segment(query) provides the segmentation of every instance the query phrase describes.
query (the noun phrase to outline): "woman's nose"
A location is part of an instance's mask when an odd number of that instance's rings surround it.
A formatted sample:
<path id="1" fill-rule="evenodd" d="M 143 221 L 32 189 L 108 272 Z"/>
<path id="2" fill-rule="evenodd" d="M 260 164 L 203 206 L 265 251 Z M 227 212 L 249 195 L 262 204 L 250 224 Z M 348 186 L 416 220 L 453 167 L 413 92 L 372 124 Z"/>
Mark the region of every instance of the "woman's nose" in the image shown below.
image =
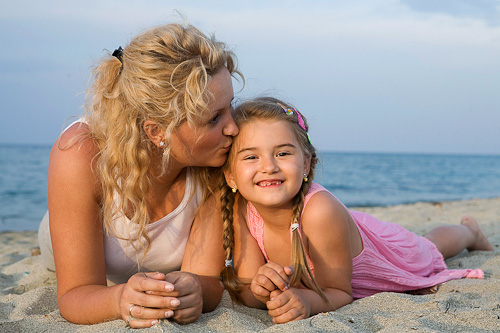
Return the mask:
<path id="1" fill-rule="evenodd" d="M 224 127 L 223 130 L 223 134 L 227 136 L 236 136 L 239 132 L 239 130 L 233 119 L 232 115 L 229 115 L 228 120 L 228 121 Z"/>

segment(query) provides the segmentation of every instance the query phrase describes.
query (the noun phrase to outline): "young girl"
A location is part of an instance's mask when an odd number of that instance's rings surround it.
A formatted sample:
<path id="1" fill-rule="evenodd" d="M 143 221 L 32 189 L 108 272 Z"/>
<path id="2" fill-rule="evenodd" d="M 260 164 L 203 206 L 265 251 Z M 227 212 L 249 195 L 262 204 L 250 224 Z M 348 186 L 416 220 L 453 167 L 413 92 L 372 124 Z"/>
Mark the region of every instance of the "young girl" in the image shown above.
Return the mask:
<path id="1" fill-rule="evenodd" d="M 235 299 L 249 306 L 266 308 L 276 324 L 306 318 L 317 313 L 335 310 L 357 299 L 384 291 L 401 292 L 419 290 L 453 279 L 468 277 L 483 278 L 483 272 L 479 269 L 448 270 L 443 259 L 456 255 L 463 250 L 492 250 L 492 246 L 481 231 L 476 221 L 470 217 L 464 217 L 459 225 L 438 227 L 424 237 L 417 236 L 398 225 L 378 220 L 368 214 L 349 210 L 320 184 L 312 183 L 317 158 L 315 150 L 308 137 L 306 120 L 294 107 L 273 98 L 259 98 L 242 104 L 234 112 L 239 131 L 224 169 L 225 179 L 228 186 L 224 184 L 221 196 L 224 231 L 224 247 L 226 255 L 226 266 L 221 275 L 225 286 Z"/>

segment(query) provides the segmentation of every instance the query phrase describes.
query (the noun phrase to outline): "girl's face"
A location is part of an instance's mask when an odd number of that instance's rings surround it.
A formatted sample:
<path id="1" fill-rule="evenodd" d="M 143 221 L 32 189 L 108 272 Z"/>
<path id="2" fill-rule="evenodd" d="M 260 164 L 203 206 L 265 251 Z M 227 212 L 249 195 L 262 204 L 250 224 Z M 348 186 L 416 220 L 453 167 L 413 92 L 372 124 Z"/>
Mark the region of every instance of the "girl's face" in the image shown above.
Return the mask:
<path id="1" fill-rule="evenodd" d="M 232 187 L 236 186 L 244 198 L 253 203 L 255 207 L 289 208 L 292 204 L 291 200 L 299 191 L 305 174 L 309 174 L 310 159 L 305 156 L 288 122 L 281 120 L 254 120 L 241 127 L 239 134 L 235 139 L 231 153 L 231 161 L 229 170 L 225 173 L 228 185 Z"/>
<path id="2" fill-rule="evenodd" d="M 210 113 L 202 123 L 192 128 L 185 122 L 174 131 L 171 138 L 172 146 L 172 157 L 179 162 L 186 166 L 200 166 L 219 167 L 225 162 L 233 140 L 233 136 L 238 135 L 238 129 L 232 117 L 233 108 L 231 104 L 233 97 L 233 90 L 231 78 L 229 71 L 224 67 L 212 77 L 206 88 L 214 95 L 213 101 L 209 105 Z"/>

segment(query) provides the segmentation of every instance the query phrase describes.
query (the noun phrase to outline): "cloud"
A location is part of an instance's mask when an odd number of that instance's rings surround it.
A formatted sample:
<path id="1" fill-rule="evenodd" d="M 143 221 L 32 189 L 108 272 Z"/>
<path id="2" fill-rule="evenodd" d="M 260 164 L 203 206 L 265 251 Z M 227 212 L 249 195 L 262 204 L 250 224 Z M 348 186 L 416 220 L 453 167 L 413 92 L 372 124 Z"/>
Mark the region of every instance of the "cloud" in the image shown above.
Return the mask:
<path id="1" fill-rule="evenodd" d="M 448 138 L 453 138 L 453 128 L 461 128 L 461 119 L 466 119 L 476 136 L 483 141 L 499 142 L 500 138 L 495 133 L 500 98 L 495 90 L 500 84 L 500 24 L 494 20 L 499 17 L 499 0 L 440 0 L 393 0 L 237 1 L 137 1 L 129 0 L 49 1 L 17 0 L 0 11 L 0 41 L 5 47 L 0 56 L 0 86 L 4 88 L 4 107 L 16 110 L 33 129 L 23 140 L 53 141 L 66 117 L 78 113 L 81 97 L 75 98 L 76 93 L 86 89 L 90 65 L 107 51 L 124 45 L 143 29 L 168 22 L 181 22 L 185 19 L 205 32 L 213 32 L 236 52 L 247 83 L 241 96 L 251 96 L 265 92 L 287 99 L 304 109 L 313 111 L 310 116 L 315 141 L 322 149 L 334 142 L 345 149 L 368 150 L 386 146 L 388 150 L 397 148 L 390 136 L 408 133 L 396 143 L 399 150 L 406 145 L 415 151 L 419 132 L 425 130 L 425 119 L 433 119 L 432 129 L 450 127 Z M 355 122 L 366 132 L 353 143 L 349 126 Z M 15 134 L 7 125 L 0 125 L 1 141 Z M 465 116 L 468 111 L 478 114 L 477 120 Z M 437 140 L 432 130 L 425 141 Z M 15 122 L 16 114 L 10 114 L 9 123 Z M 38 112 L 34 117 L 29 116 L 34 109 Z M 482 124 L 489 118 L 491 124 Z"/>

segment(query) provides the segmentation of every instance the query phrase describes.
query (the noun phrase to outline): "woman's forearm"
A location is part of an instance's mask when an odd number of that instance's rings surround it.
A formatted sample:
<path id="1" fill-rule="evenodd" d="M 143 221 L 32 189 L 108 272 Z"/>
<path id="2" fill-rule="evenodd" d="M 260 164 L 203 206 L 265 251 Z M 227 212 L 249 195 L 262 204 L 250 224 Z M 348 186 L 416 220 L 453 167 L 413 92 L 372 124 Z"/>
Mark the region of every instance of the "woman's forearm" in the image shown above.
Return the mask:
<path id="1" fill-rule="evenodd" d="M 120 311 L 120 299 L 124 284 L 109 287 L 100 285 L 91 285 L 76 287 L 58 298 L 58 305 L 62 316 L 67 320 L 73 323 L 80 324 L 93 324 L 121 318 Z"/>
<path id="2" fill-rule="evenodd" d="M 200 285 L 202 290 L 203 304 L 203 312 L 208 312 L 213 311 L 217 307 L 220 302 L 224 290 L 223 286 L 218 277 L 202 276 L 196 275 L 198 282 Z"/>

